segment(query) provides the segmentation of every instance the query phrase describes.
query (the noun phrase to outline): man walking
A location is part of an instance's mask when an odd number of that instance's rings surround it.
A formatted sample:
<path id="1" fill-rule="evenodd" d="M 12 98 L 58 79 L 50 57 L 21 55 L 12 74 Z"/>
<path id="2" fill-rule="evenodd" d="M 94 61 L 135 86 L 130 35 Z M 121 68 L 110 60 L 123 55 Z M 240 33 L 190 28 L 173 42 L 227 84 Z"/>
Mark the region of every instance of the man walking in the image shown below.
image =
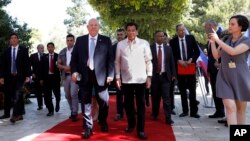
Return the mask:
<path id="1" fill-rule="evenodd" d="M 175 69 L 173 53 L 171 48 L 165 44 L 164 43 L 164 32 L 160 31 L 156 31 L 155 34 L 155 43 L 151 46 L 151 50 L 153 58 L 152 60 L 153 68 L 152 86 L 151 88 L 152 108 L 152 117 L 155 121 L 158 117 L 160 104 L 161 102 L 161 98 L 162 96 L 163 103 L 163 107 L 165 116 L 165 120 L 166 124 L 172 125 L 174 123 L 171 117 L 171 112 L 172 110 L 170 98 L 170 88 L 171 82 L 174 78 L 175 80 L 176 73 Z"/>
<path id="2" fill-rule="evenodd" d="M 75 82 L 71 80 L 71 71 L 70 67 L 71 55 L 74 45 L 75 41 L 75 39 L 74 35 L 70 34 L 68 34 L 66 38 L 66 41 L 67 47 L 61 50 L 58 56 L 58 59 L 57 66 L 61 71 L 61 75 L 62 77 L 65 94 L 65 96 L 68 102 L 71 112 L 70 116 L 69 118 L 73 121 L 77 121 L 77 117 L 79 104 L 78 95 L 78 86 Z"/>
<path id="3" fill-rule="evenodd" d="M 150 88 L 151 84 L 152 70 L 152 63 L 151 61 L 152 57 L 149 44 L 146 40 L 141 39 L 137 37 L 138 33 L 137 28 L 137 24 L 131 22 L 126 24 L 127 35 L 126 39 L 119 42 L 117 46 L 116 57 L 115 61 L 116 75 L 117 86 L 119 90 L 122 85 L 124 92 L 124 104 L 128 122 L 128 126 L 125 130 L 126 133 L 132 132 L 137 124 L 137 134 L 138 138 L 143 139 L 148 139 L 144 131 L 145 119 L 145 88 Z M 136 96 L 137 120 L 135 118 L 134 95 Z"/>
<path id="4" fill-rule="evenodd" d="M 39 44 L 37 47 L 37 53 L 31 54 L 30 59 L 32 71 L 32 78 L 34 81 L 35 88 L 35 92 L 37 99 L 38 106 L 37 110 L 41 110 L 43 107 L 43 98 L 42 94 L 43 92 L 43 88 L 40 83 L 40 82 L 42 75 L 41 76 L 42 69 L 41 65 L 42 65 L 41 63 L 42 57 L 44 54 L 44 48 L 43 44 Z"/>
<path id="5" fill-rule="evenodd" d="M 17 34 L 13 32 L 10 36 L 10 47 L 6 48 L 3 53 L 2 60 L 2 64 L 1 71 L 3 78 L 0 79 L 0 82 L 5 84 L 4 85 L 5 92 L 4 99 L 4 115 L 0 117 L 0 119 L 10 118 L 10 110 L 13 103 L 13 112 L 12 116 L 10 120 L 13 124 L 14 123 L 19 120 L 23 120 L 24 108 L 24 101 L 22 89 L 25 83 L 29 82 L 30 71 L 30 63 L 29 59 L 28 50 L 27 48 L 21 45 L 19 45 L 19 38 Z"/>
<path id="6" fill-rule="evenodd" d="M 72 80 L 76 81 L 79 86 L 79 92 L 83 114 L 83 127 L 85 131 L 82 136 L 85 139 L 89 138 L 92 134 L 93 122 L 91 114 L 91 107 L 92 91 L 94 87 L 95 94 L 99 107 L 99 116 L 98 118 L 102 133 L 103 132 L 108 132 L 107 115 L 108 117 L 108 106 L 109 94 L 107 89 L 107 85 L 113 81 L 114 73 L 114 57 L 112 49 L 112 46 L 110 38 L 99 34 L 99 30 L 100 26 L 97 19 L 90 19 L 87 26 L 89 34 L 78 37 L 74 48 L 72 54 L 70 66 L 71 66 Z"/>

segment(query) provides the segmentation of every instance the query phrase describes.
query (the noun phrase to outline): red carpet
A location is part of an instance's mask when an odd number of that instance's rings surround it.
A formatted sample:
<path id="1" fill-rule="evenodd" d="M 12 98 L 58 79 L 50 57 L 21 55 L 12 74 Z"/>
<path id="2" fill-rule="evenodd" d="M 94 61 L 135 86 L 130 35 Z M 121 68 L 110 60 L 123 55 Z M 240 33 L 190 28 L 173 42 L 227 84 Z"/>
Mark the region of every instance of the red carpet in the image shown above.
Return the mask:
<path id="1" fill-rule="evenodd" d="M 135 130 L 131 133 L 125 133 L 124 130 L 127 126 L 127 122 L 125 118 L 121 121 L 115 121 L 113 120 L 116 114 L 115 96 L 110 96 L 110 104 L 108 121 L 109 127 L 109 132 L 107 133 L 103 133 L 101 132 L 98 124 L 96 122 L 94 125 L 93 134 L 94 135 L 90 137 L 89 141 L 135 141 L 139 140 L 136 134 L 136 130 Z M 72 122 L 69 120 L 65 120 L 52 128 L 41 134 L 32 141 L 79 141 L 84 139 L 81 139 L 82 126 L 82 120 L 80 120 L 76 122 Z M 146 114 L 145 133 L 146 133 L 148 137 L 147 141 L 175 141 L 175 137 L 172 130 L 171 126 L 165 124 L 165 119 L 163 114 L 163 110 L 161 107 L 160 115 L 159 119 L 156 121 L 151 120 L 150 117 L 151 111 L 151 107 L 147 107 L 146 110 Z M 79 114 L 80 118 L 81 114 Z"/>

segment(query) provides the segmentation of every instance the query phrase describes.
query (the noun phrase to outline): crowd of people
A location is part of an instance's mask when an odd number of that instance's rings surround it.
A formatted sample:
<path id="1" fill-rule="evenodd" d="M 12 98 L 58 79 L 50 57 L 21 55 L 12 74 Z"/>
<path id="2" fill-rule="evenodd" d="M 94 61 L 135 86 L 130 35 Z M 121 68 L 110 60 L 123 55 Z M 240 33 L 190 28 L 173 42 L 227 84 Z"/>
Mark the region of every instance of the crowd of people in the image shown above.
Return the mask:
<path id="1" fill-rule="evenodd" d="M 138 37 L 138 26 L 135 22 L 130 22 L 125 25 L 123 29 L 117 29 L 117 41 L 113 46 L 110 38 L 99 33 L 100 25 L 97 19 L 94 18 L 89 20 L 87 26 L 88 34 L 76 38 L 71 33 L 66 36 L 66 47 L 61 50 L 59 54 L 54 52 L 55 46 L 53 42 L 47 43 L 47 47 L 48 53 L 44 53 L 44 45 L 40 43 L 37 47 L 37 52 L 29 56 L 27 48 L 19 44 L 19 39 L 16 33 L 10 35 L 10 47 L 6 48 L 1 56 L 0 69 L 0 84 L 4 86 L 4 114 L 0 119 L 10 118 L 10 122 L 14 123 L 22 119 L 25 113 L 24 102 L 24 94 L 23 90 L 25 86 L 32 79 L 35 85 L 35 92 L 37 99 L 37 110 L 42 110 L 44 103 L 48 111 L 47 116 L 49 117 L 60 111 L 60 103 L 61 93 L 60 89 L 61 81 L 64 88 L 66 98 L 71 112 L 69 118 L 74 122 L 78 120 L 79 103 L 81 103 L 81 109 L 83 117 L 83 129 L 82 138 L 87 139 L 92 137 L 93 121 L 98 120 L 101 132 L 108 132 L 109 128 L 107 120 L 108 116 L 109 102 L 109 95 L 108 88 L 111 84 L 116 86 L 116 94 L 117 114 L 114 120 L 118 122 L 119 120 L 123 119 L 125 110 L 127 121 L 126 133 L 130 133 L 136 128 L 138 138 L 143 139 L 147 139 L 147 135 L 144 131 L 145 123 L 145 105 L 149 107 L 149 92 L 151 96 L 152 112 L 151 114 L 152 120 L 158 120 L 160 105 L 162 98 L 165 120 L 166 125 L 174 125 L 174 120 L 171 115 L 176 114 L 174 110 L 174 86 L 177 82 L 181 98 L 182 112 L 178 117 L 184 117 L 189 116 L 193 118 L 200 118 L 199 111 L 199 102 L 196 98 L 196 62 L 200 54 L 200 51 L 194 36 L 186 34 L 186 29 L 183 23 L 176 25 L 176 36 L 170 40 L 164 31 L 156 31 L 154 35 L 154 41 L 151 46 L 148 41 Z M 243 36 L 243 32 L 249 28 L 249 22 L 247 18 L 241 15 L 235 15 L 230 18 L 228 32 L 231 34 L 225 39 L 219 38 L 218 24 L 212 20 L 205 22 L 204 28 L 207 33 L 208 45 L 206 49 L 208 58 L 208 70 L 207 79 L 211 85 L 213 98 L 215 105 L 215 113 L 209 116 L 209 118 L 222 118 L 226 116 L 227 124 L 245 124 L 245 117 L 247 101 L 250 101 L 250 75 L 250 71 L 247 64 L 247 57 L 249 52 L 250 42 L 249 37 Z M 93 104 L 97 106 L 99 110 L 93 109 Z M 55 99 L 55 107 L 53 103 L 52 93 Z M 192 70 L 187 72 L 180 71 L 184 69 Z M 95 110 L 96 116 L 92 115 Z M 10 113 L 12 107 L 14 112 Z"/>

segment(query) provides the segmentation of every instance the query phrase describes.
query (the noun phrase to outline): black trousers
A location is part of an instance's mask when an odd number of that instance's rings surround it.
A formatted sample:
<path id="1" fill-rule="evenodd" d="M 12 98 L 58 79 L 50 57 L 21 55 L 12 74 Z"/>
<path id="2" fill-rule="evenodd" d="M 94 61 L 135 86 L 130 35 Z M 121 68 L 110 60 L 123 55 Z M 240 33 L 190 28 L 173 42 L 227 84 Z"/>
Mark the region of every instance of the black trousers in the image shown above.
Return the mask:
<path id="1" fill-rule="evenodd" d="M 215 113 L 218 114 L 223 114 L 225 115 L 224 107 L 222 99 L 217 97 L 216 94 L 216 82 L 217 72 L 215 73 L 210 73 L 210 80 L 212 92 L 213 97 L 215 105 L 216 111 Z"/>
<path id="2" fill-rule="evenodd" d="M 190 108 L 190 115 L 192 115 L 197 114 L 198 110 L 198 107 L 196 97 L 196 76 L 194 75 L 177 75 L 178 82 L 178 86 L 180 91 L 181 96 L 181 100 L 183 113 L 189 113 L 189 106 Z M 186 93 L 187 88 L 189 91 L 189 105 L 188 107 L 187 91 Z"/>
<path id="3" fill-rule="evenodd" d="M 152 80 L 151 94 L 152 102 L 152 116 L 157 117 L 158 117 L 159 113 L 160 104 L 161 102 L 161 97 L 163 101 L 163 107 L 165 116 L 167 120 L 171 119 L 171 112 L 172 108 L 171 108 L 170 91 L 170 87 L 171 83 L 166 77 L 164 74 L 160 75 L 158 74 L 154 74 Z"/>
<path id="4" fill-rule="evenodd" d="M 124 99 L 123 101 L 124 97 L 124 92 L 122 87 L 121 86 L 121 90 L 117 89 L 116 94 L 116 102 L 117 114 L 118 114 L 121 116 L 119 117 L 123 117 L 124 101 L 123 103 Z"/>
<path id="5" fill-rule="evenodd" d="M 171 108 L 172 111 L 175 107 L 174 95 L 174 91 L 175 83 L 176 80 L 172 80 L 170 86 L 170 93 L 169 91 L 170 96 Z"/>
<path id="6" fill-rule="evenodd" d="M 88 72 L 88 82 L 85 84 L 80 84 L 79 87 L 79 97 L 81 102 L 81 106 L 83 114 L 84 121 L 83 122 L 83 128 L 91 128 L 93 127 L 93 123 L 91 115 L 91 107 L 87 105 L 91 105 L 93 88 L 95 93 L 96 99 L 98 103 L 99 109 L 99 114 L 98 118 L 100 126 L 101 125 L 107 125 L 108 109 L 108 101 L 104 101 L 101 97 L 100 99 L 99 93 L 105 91 L 107 88 L 107 84 L 106 84 L 103 86 L 99 86 L 96 79 L 95 71 L 89 69 Z M 107 92 L 106 94 L 108 94 Z"/>
<path id="7" fill-rule="evenodd" d="M 43 86 L 41 86 L 40 81 L 40 79 L 36 79 L 35 77 L 34 81 L 35 93 L 37 99 L 38 107 L 42 107 L 43 105 L 43 95 L 42 97 L 43 90 Z"/>
<path id="8" fill-rule="evenodd" d="M 44 96 L 45 104 L 49 112 L 54 112 L 54 107 L 52 99 L 52 93 L 53 91 L 56 100 L 56 104 L 59 105 L 60 103 L 61 96 L 60 87 L 60 81 L 55 81 L 56 79 L 54 75 L 55 74 L 52 74 L 48 76 L 46 80 L 44 80 Z"/>
<path id="9" fill-rule="evenodd" d="M 125 109 L 129 128 L 134 128 L 136 125 L 135 111 L 134 96 L 134 94 L 136 99 L 137 115 L 137 132 L 144 132 L 145 120 L 145 83 L 141 84 L 122 84 L 124 92 L 124 105 Z"/>
<path id="10" fill-rule="evenodd" d="M 25 111 L 24 108 L 24 97 L 22 89 L 24 82 L 23 82 L 19 80 L 17 75 L 13 76 L 14 75 L 9 75 L 8 79 L 5 79 L 4 92 L 5 90 L 4 97 L 4 114 L 6 115 L 10 115 L 10 110 L 12 106 L 13 108 L 13 112 L 12 116 L 14 116 L 23 115 Z"/>

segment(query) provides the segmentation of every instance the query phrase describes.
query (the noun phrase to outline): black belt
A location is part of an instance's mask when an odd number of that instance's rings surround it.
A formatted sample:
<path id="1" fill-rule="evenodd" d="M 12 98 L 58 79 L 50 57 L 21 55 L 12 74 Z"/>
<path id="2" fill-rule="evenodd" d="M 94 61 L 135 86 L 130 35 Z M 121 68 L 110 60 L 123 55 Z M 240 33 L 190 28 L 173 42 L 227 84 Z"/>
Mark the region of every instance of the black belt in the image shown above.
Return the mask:
<path id="1" fill-rule="evenodd" d="M 65 73 L 65 76 L 71 75 L 71 73 Z"/>
<path id="2" fill-rule="evenodd" d="M 161 76 L 166 75 L 166 72 L 161 72 L 163 73 L 156 73 L 157 76 Z"/>
<path id="3" fill-rule="evenodd" d="M 17 73 L 11 73 L 12 76 L 17 76 Z"/>

